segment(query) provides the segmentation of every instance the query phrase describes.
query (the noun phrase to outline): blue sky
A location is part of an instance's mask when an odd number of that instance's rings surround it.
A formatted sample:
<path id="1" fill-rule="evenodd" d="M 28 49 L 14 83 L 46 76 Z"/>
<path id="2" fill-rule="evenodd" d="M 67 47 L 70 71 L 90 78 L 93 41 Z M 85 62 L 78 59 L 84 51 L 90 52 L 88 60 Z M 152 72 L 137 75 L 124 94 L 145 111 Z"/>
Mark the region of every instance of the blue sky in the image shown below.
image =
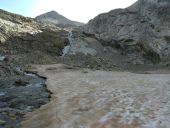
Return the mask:
<path id="1" fill-rule="evenodd" d="M 2 9 L 25 16 L 34 18 L 34 17 L 46 12 L 53 10 L 54 10 L 68 18 L 72 20 L 78 21 L 86 23 L 87 22 L 91 19 L 95 17 L 97 15 L 101 13 L 107 12 L 113 9 L 118 8 L 124 8 L 129 6 L 138 0 L 0 0 L 0 9 Z"/>
<path id="2" fill-rule="evenodd" d="M 30 11 L 33 7 L 34 7 L 35 3 L 36 0 L 0 0 L 0 8 L 14 13 L 21 14 L 25 16 L 31 16 Z"/>

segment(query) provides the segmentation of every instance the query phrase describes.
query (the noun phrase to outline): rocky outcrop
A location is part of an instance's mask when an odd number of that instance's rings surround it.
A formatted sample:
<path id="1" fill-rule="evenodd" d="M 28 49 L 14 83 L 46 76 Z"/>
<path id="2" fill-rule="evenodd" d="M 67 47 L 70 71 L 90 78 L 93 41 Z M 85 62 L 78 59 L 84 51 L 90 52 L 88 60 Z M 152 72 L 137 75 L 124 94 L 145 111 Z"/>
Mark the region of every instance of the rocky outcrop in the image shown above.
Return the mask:
<path id="1" fill-rule="evenodd" d="M 123 9 L 118 9 L 110 11 L 111 12 L 101 14 L 89 21 L 89 23 L 84 27 L 84 31 L 86 34 L 90 34 L 94 35 L 97 39 L 101 40 L 105 45 L 111 45 L 122 50 L 124 54 L 136 54 L 137 56 L 141 56 L 153 60 L 154 62 L 165 61 L 170 61 L 170 5 L 170 0 L 139 0 L 131 6 L 127 8 Z"/>
<path id="2" fill-rule="evenodd" d="M 57 12 L 53 11 L 49 11 L 51 12 L 48 12 L 44 14 L 40 15 L 35 18 L 36 20 L 46 23 L 50 23 L 58 25 L 67 26 L 81 26 L 85 24 L 79 22 L 73 21 L 72 21 L 61 15 Z"/>
<path id="3" fill-rule="evenodd" d="M 12 35 L 20 35 L 24 33 L 30 33 L 30 34 L 42 32 L 39 29 L 39 24 L 34 20 L 30 18 L 24 17 L 16 14 L 10 13 L 6 11 L 2 10 L 0 10 L 0 44 L 1 44 L 5 43 L 8 38 Z"/>

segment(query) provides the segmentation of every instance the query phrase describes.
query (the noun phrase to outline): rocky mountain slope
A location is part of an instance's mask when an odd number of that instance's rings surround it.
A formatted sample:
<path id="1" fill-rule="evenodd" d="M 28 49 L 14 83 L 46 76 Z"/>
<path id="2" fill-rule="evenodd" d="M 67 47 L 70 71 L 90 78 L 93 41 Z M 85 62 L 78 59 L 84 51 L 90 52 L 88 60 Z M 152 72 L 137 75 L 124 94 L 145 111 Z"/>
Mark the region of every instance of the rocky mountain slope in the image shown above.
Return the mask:
<path id="1" fill-rule="evenodd" d="M 67 63 L 71 68 L 75 66 L 83 67 L 87 67 L 95 69 L 100 68 L 106 69 L 113 68 L 114 70 L 114 65 L 108 64 L 103 60 L 98 59 L 94 54 L 96 50 L 93 50 L 89 44 L 95 41 L 85 41 L 85 36 L 74 30 L 72 39 L 74 44 L 74 46 L 69 55 L 61 58 L 63 48 L 68 44 L 68 28 L 58 27 L 56 25 L 46 24 L 41 23 L 34 20 L 35 19 L 28 18 L 8 12 L 0 9 L 0 128 L 4 128 L 8 127 L 15 128 L 19 128 L 24 115 L 38 108 L 42 105 L 47 103 L 50 97 L 50 93 L 46 87 L 44 77 L 37 76 L 35 72 L 31 73 L 26 72 L 32 68 L 31 64 L 44 64 L 63 63 Z M 99 42 L 95 42 L 94 44 L 97 44 L 101 47 L 98 51 L 103 48 Z"/>
<path id="2" fill-rule="evenodd" d="M 33 74 L 25 72 L 26 70 L 24 63 L 39 62 L 43 60 L 47 61 L 46 59 L 39 56 L 45 51 L 40 48 L 40 46 L 45 46 L 45 44 L 37 37 L 41 34 L 45 35 L 43 31 L 41 30 L 43 27 L 33 19 L 24 17 L 22 16 L 7 12 L 3 10 L 0 10 L 0 127 L 3 128 L 9 127 L 14 128 L 18 128 L 22 119 L 24 114 L 28 112 L 32 111 L 36 108 L 38 108 L 49 101 L 49 94 L 47 90 L 46 91 L 45 79 Z M 39 55 L 35 53 L 40 53 Z M 39 60 L 36 58 L 41 58 Z"/>
<path id="3" fill-rule="evenodd" d="M 0 43 L 4 43 L 9 36 L 13 34 L 14 34 L 18 35 L 17 34 L 25 32 L 29 33 L 34 32 L 36 33 L 38 30 L 38 26 L 33 19 L 29 18 L 28 18 L 21 16 L 11 13 L 7 12 L 3 10 L 0 10 Z"/>
<path id="4" fill-rule="evenodd" d="M 169 62 L 170 60 L 170 4 L 170 0 L 139 0 L 131 6 L 127 8 L 123 9 L 118 9 L 110 11 L 111 12 L 101 14 L 89 21 L 89 23 L 84 27 L 84 31 L 86 34 L 93 35 L 99 40 L 103 42 L 104 45 L 109 45 L 117 48 L 123 50 L 122 54 L 130 55 L 136 56 L 136 58 L 145 58 L 150 59 L 154 62 L 161 62 L 159 61 Z"/>
<path id="5" fill-rule="evenodd" d="M 58 27 L 50 25 L 46 25 L 35 21 L 34 19 L 28 18 L 14 14 L 1 10 L 0 11 L 0 54 L 4 54 L 10 56 L 14 56 L 15 60 L 20 58 L 22 62 L 27 63 L 29 62 L 24 62 L 24 60 L 26 61 L 40 63 L 47 61 L 49 62 L 53 57 L 51 56 L 56 56 L 60 55 L 64 46 L 66 39 L 67 35 L 67 31 L 64 30 Z"/>
<path id="6" fill-rule="evenodd" d="M 42 22 L 48 23 L 52 23 L 57 25 L 70 26 L 81 26 L 85 24 L 78 22 L 69 20 L 69 19 L 59 14 L 59 13 L 55 11 L 51 11 L 49 12 L 48 12 L 44 14 L 37 16 L 35 19 Z"/>
<path id="7" fill-rule="evenodd" d="M 128 70 L 136 72 L 150 73 L 146 71 L 155 68 L 157 72 L 160 67 L 163 73 L 169 73 L 170 63 L 168 65 L 170 46 L 170 38 L 169 5 L 169 1 L 144 0 L 140 0 L 136 3 L 127 9 L 122 9 L 114 10 L 108 13 L 100 15 L 84 26 L 84 33 L 74 25 L 71 32 L 69 28 L 73 25 L 68 24 L 63 26 L 39 22 L 34 19 L 25 17 L 4 11 L 0 9 L 0 128 L 9 127 L 18 128 L 26 113 L 33 111 L 50 100 L 46 111 L 41 112 L 41 108 L 46 108 L 42 106 L 38 111 L 38 116 L 34 115 L 30 117 L 28 113 L 27 119 L 22 123 L 23 127 L 43 127 L 47 125 L 60 127 L 62 125 L 65 127 L 79 127 L 81 122 L 83 126 L 89 125 L 96 128 L 118 126 L 131 127 L 128 121 L 124 124 L 120 124 L 120 119 L 132 119 L 131 117 L 137 116 L 139 122 L 134 121 L 137 128 L 140 123 L 147 124 L 147 121 L 151 121 L 151 125 L 156 122 L 157 127 L 169 128 L 169 120 L 163 120 L 169 117 L 167 108 L 169 107 L 169 75 L 134 75 L 130 76 L 129 73 L 120 73 L 121 77 L 106 71 L 115 71 Z M 48 66 L 39 66 L 37 67 L 31 64 L 57 64 L 62 63 L 66 64 L 63 70 L 62 66 L 52 65 Z M 63 49 L 70 44 L 71 47 L 66 55 L 61 57 Z M 37 70 L 42 75 L 46 76 L 53 83 L 51 84 L 44 78 L 36 74 Z M 154 62 L 166 62 L 166 66 L 159 65 L 155 65 L 149 61 L 151 60 Z M 100 102 L 99 110 L 95 110 L 99 100 Z M 114 118 L 114 112 L 118 113 L 119 118 Z M 116 104 L 112 105 L 112 101 L 117 97 Z M 143 99 L 143 92 L 149 94 Z M 56 112 L 62 118 L 63 119 L 56 118 Z M 43 115 L 47 112 L 48 121 Z M 106 70 L 104 71 L 90 71 L 90 69 L 95 70 Z M 105 120 L 102 124 L 98 119 Z M 90 101 L 93 96 L 95 98 L 93 102 Z M 121 104 L 123 111 L 119 111 Z M 150 115 L 145 115 L 145 109 L 148 113 Z M 138 102 L 144 102 L 144 106 Z M 139 111 L 138 107 L 144 109 Z M 49 104 L 51 105 L 52 109 L 48 107 Z M 47 88 L 45 82 L 49 84 Z M 53 91 L 51 95 L 49 89 Z M 111 124 L 113 120 L 116 124 Z M 132 99 L 128 100 L 130 95 Z M 152 110 L 148 109 L 154 106 Z M 111 94 L 115 94 L 112 98 Z M 129 105 L 133 107 L 129 109 Z M 155 117 L 153 121 L 152 115 Z M 111 91 L 114 88 L 118 89 Z M 77 102 L 79 105 L 75 106 Z M 50 85 L 53 89 L 49 88 Z M 58 108 L 55 107 L 56 103 Z M 128 88 L 125 87 L 127 84 Z M 75 108 L 78 110 L 74 111 Z"/>
<path id="8" fill-rule="evenodd" d="M 69 53 L 63 58 L 61 58 L 63 48 L 68 44 L 68 28 L 62 27 L 58 27 L 55 25 L 37 22 L 35 19 L 28 18 L 11 13 L 1 10 L 0 13 L 0 40 L 1 38 L 0 47 L 0 58 L 2 54 L 6 56 L 14 61 L 14 60 L 22 64 L 38 64 L 61 63 L 65 63 L 72 66 L 87 67 L 97 69 L 103 69 L 107 70 L 111 68 L 115 69 L 115 63 L 108 62 L 111 58 L 116 57 L 114 53 L 118 54 L 120 53 L 109 47 L 104 48 L 97 40 L 91 37 L 88 37 L 82 33 L 78 30 L 74 28 L 72 32 L 73 36 L 72 37 L 73 44 Z M 108 52 L 104 52 L 106 48 Z M 120 60 L 120 55 L 118 57 Z"/>

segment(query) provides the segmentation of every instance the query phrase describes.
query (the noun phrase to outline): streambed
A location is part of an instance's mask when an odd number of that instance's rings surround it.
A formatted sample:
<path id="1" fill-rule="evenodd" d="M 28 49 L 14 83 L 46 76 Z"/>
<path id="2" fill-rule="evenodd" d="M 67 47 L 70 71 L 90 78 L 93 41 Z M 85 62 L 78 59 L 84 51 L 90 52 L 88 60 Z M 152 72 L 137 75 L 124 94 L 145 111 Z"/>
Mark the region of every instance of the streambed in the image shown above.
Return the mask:
<path id="1" fill-rule="evenodd" d="M 4 78 L 1 74 L 0 81 L 0 128 L 16 128 L 20 127 L 20 122 L 21 122 L 24 115 L 28 112 L 30 112 L 38 108 L 42 105 L 47 103 L 49 100 L 50 95 L 46 88 L 46 87 L 45 83 L 46 79 L 39 76 L 35 74 L 23 72 L 24 73 L 20 72 L 21 73 L 17 75 L 13 74 L 6 73 L 9 75 L 5 77 Z M 6 70 L 9 68 L 5 69 Z M 3 71 L 6 72 L 8 71 Z"/>

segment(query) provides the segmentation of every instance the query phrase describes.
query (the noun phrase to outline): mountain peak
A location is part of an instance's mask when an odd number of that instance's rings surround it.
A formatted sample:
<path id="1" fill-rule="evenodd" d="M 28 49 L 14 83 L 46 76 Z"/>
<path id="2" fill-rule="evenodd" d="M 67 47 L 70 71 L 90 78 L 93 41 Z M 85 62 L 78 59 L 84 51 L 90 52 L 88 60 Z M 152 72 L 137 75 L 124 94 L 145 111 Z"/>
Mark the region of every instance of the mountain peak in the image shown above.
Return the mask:
<path id="1" fill-rule="evenodd" d="M 52 11 L 45 13 L 36 17 L 35 19 L 39 21 L 47 23 L 51 23 L 57 25 L 72 26 L 81 26 L 85 24 L 79 22 L 73 21 L 72 21 L 69 19 L 65 17 L 57 12 L 53 10 Z"/>
<path id="2" fill-rule="evenodd" d="M 51 13 L 59 13 L 54 10 L 52 10 L 48 12 Z"/>
<path id="3" fill-rule="evenodd" d="M 54 10 L 47 12 L 49 14 L 60 14 Z"/>

